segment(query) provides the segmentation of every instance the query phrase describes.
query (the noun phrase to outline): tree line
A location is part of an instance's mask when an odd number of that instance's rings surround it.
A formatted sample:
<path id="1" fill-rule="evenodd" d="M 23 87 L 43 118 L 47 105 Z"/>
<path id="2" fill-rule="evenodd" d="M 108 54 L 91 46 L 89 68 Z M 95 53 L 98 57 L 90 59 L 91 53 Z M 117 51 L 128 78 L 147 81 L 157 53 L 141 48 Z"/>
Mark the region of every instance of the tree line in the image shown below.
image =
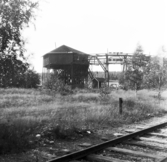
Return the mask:
<path id="1" fill-rule="evenodd" d="M 120 84 L 124 86 L 125 89 L 132 89 L 138 91 L 136 90 L 143 89 L 157 88 L 160 90 L 162 86 L 163 86 L 167 85 L 167 59 L 156 56 L 153 57 L 143 54 L 143 50 L 141 46 L 138 46 L 133 54 L 131 62 L 128 64 L 127 71 L 121 74 L 119 78 L 119 80 Z"/>
<path id="2" fill-rule="evenodd" d="M 40 82 L 40 80 L 39 76 L 34 70 L 30 69 L 30 65 L 27 60 L 25 56 L 25 42 L 22 36 L 22 32 L 25 27 L 28 27 L 29 23 L 34 19 L 35 11 L 36 10 L 38 6 L 38 2 L 27 0 L 1 0 L 0 3 L 0 87 L 6 88 L 7 87 L 13 87 L 32 88 L 36 88 Z"/>

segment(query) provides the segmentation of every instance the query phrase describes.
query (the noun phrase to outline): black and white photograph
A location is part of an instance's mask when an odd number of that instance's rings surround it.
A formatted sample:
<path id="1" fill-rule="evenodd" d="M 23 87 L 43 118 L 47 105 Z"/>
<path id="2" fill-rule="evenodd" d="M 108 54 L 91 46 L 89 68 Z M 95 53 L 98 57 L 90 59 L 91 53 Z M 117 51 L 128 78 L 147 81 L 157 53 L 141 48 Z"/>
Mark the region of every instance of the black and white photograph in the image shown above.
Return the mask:
<path id="1" fill-rule="evenodd" d="M 0 162 L 167 162 L 167 0 L 0 0 Z"/>

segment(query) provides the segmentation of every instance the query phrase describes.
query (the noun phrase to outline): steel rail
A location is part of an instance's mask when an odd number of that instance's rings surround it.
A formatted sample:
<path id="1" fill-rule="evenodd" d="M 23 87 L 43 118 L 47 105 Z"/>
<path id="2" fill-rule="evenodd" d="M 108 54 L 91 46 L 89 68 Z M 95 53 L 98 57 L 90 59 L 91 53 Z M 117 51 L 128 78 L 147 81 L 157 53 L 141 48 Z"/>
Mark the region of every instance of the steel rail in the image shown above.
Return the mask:
<path id="1" fill-rule="evenodd" d="M 80 159 L 88 155 L 101 150 L 110 146 L 113 146 L 122 142 L 126 140 L 128 140 L 138 136 L 140 136 L 149 132 L 154 131 L 157 129 L 158 129 L 167 125 L 167 122 L 166 122 L 164 123 L 163 123 L 147 128 L 130 134 L 120 137 L 117 138 L 106 142 L 104 142 L 100 144 L 95 145 L 86 149 L 69 154 L 65 155 L 61 157 L 56 158 L 48 161 L 46 162 L 68 162 L 74 160 Z"/>

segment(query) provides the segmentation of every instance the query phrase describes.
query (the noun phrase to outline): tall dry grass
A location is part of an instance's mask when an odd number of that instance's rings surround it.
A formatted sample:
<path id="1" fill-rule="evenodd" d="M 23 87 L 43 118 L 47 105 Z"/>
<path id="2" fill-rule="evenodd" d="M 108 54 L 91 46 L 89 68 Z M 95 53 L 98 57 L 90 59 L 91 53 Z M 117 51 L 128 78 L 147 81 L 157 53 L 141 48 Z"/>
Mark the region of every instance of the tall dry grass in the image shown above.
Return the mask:
<path id="1" fill-rule="evenodd" d="M 149 118 L 152 116 L 157 115 L 166 111 L 166 100 L 165 96 L 161 102 L 156 98 L 157 92 L 155 91 L 149 91 L 145 90 L 139 91 L 137 97 L 135 97 L 135 92 L 131 91 L 125 91 L 119 90 L 108 93 L 88 92 L 85 90 L 80 91 L 70 95 L 65 96 L 49 93 L 45 91 L 21 89 L 0 89 L 0 131 L 1 129 L 0 138 L 0 153 L 23 151 L 25 149 L 36 147 L 37 142 L 35 135 L 40 133 L 43 138 L 48 138 L 48 132 L 52 138 L 61 139 L 68 139 L 77 135 L 84 130 L 88 130 L 95 131 L 101 129 L 104 127 L 117 127 L 124 124 L 136 122 L 143 119 Z M 119 115 L 119 107 L 118 100 L 121 96 L 124 102 L 123 105 L 123 114 Z M 164 97 L 167 93 L 163 92 Z"/>

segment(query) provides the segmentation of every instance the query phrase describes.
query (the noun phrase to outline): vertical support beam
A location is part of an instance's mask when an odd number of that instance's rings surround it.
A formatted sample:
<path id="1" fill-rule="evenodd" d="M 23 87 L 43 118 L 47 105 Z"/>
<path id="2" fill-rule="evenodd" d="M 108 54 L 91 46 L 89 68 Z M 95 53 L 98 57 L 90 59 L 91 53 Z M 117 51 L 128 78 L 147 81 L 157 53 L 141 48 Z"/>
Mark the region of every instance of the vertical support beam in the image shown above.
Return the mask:
<path id="1" fill-rule="evenodd" d="M 109 65 L 108 58 L 108 54 L 106 54 L 106 69 L 107 71 L 105 73 L 105 78 L 107 82 L 109 88 Z"/>
<path id="2" fill-rule="evenodd" d="M 124 55 L 123 66 L 123 72 L 124 78 L 125 80 L 125 75 L 126 69 L 127 59 L 126 61 L 127 57 L 125 56 Z"/>
<path id="3" fill-rule="evenodd" d="M 125 70 L 126 57 L 124 55 L 123 60 L 123 74 Z"/>
<path id="4" fill-rule="evenodd" d="M 89 70 L 89 65 L 86 71 L 86 75 L 84 85 L 85 88 L 85 85 L 88 86 L 88 78 L 89 72 L 88 68 Z M 87 86 L 87 88 L 88 88 L 88 87 Z"/>
<path id="5" fill-rule="evenodd" d="M 50 76 L 50 70 L 51 69 L 47 68 L 47 82 Z"/>
<path id="6" fill-rule="evenodd" d="M 44 67 L 42 67 L 42 88 L 44 84 Z"/>
<path id="7" fill-rule="evenodd" d="M 43 56 L 43 60 L 42 71 L 42 87 L 43 87 L 45 80 L 44 81 L 45 76 L 45 72 L 44 63 L 45 65 L 44 61 L 44 57 Z"/>
<path id="8" fill-rule="evenodd" d="M 71 83 L 72 85 L 71 87 L 73 90 L 74 86 L 74 54 L 72 54 L 72 58 L 71 69 Z"/>
<path id="9" fill-rule="evenodd" d="M 129 56 L 126 56 L 125 69 L 125 71 L 127 71 L 128 63 L 127 57 Z"/>
<path id="10" fill-rule="evenodd" d="M 72 62 L 71 67 L 71 80 L 72 90 L 74 87 L 74 66 Z"/>
<path id="11" fill-rule="evenodd" d="M 123 99 L 121 98 L 119 98 L 119 114 L 122 115 L 122 109 Z"/>

